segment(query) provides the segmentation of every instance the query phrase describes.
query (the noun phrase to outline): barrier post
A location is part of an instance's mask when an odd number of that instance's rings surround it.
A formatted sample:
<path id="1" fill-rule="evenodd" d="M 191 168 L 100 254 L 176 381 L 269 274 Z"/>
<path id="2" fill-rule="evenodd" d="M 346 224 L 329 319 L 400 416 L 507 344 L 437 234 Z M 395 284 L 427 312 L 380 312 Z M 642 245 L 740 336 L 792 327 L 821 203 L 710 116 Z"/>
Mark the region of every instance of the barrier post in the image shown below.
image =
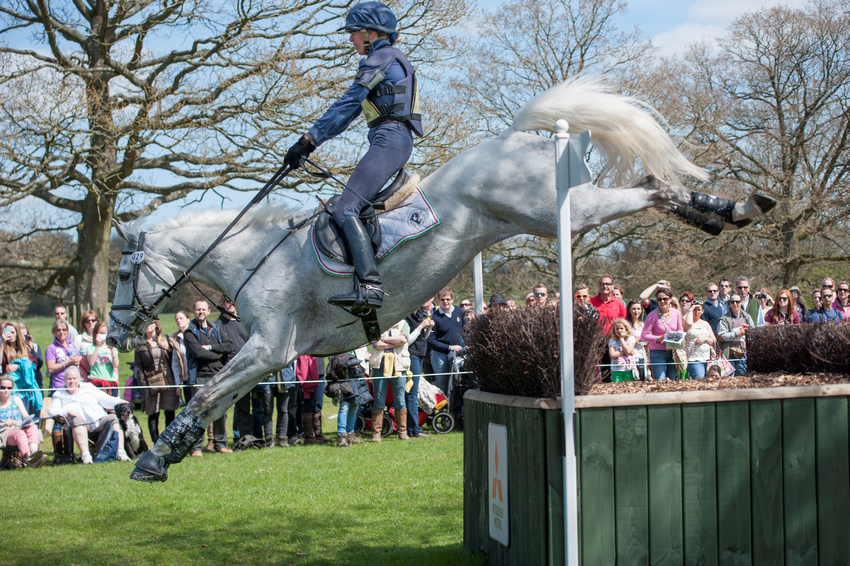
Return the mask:
<path id="1" fill-rule="evenodd" d="M 557 200 L 558 205 L 559 281 L 561 306 L 560 310 L 561 362 L 561 407 L 564 430 L 563 476 L 565 564 L 571 566 L 579 566 L 578 545 L 577 475 L 577 458 L 575 442 L 575 414 L 573 336 L 573 300 L 570 203 L 569 198 L 569 188 L 590 182 L 590 171 L 584 159 L 591 132 L 572 136 L 568 133 L 568 122 L 559 119 L 555 124 L 555 148 Z"/>

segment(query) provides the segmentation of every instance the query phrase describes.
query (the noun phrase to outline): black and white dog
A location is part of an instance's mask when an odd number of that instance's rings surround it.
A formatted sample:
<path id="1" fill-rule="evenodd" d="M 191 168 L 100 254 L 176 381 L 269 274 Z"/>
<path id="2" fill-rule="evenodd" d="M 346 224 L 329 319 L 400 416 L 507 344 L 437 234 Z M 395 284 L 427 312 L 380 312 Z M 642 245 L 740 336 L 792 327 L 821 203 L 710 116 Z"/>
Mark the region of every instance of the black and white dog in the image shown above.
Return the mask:
<path id="1" fill-rule="evenodd" d="M 133 405 L 130 403 L 122 403 L 115 407 L 116 415 L 123 430 L 125 442 L 125 450 L 130 458 L 135 459 L 148 450 L 148 447 L 144 438 L 140 424 L 138 420 L 133 413 Z"/>

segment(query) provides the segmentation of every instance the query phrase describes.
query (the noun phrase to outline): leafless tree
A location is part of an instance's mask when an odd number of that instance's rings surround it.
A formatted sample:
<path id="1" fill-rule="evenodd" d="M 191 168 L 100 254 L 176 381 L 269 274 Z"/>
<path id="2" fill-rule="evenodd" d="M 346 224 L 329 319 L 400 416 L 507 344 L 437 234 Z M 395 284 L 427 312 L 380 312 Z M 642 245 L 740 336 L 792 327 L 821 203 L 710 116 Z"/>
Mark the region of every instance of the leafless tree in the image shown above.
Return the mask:
<path id="1" fill-rule="evenodd" d="M 749 13 L 735 20 L 715 51 L 703 44 L 692 46 L 679 73 L 674 73 L 671 89 L 683 94 L 684 106 L 692 130 L 691 139 L 706 149 L 700 159 L 717 179 L 731 181 L 740 193 L 762 192 L 780 201 L 776 209 L 748 234 L 746 256 L 759 264 L 766 277 L 785 287 L 800 282 L 812 266 L 846 271 L 850 238 L 848 231 L 850 154 L 850 23 L 847 0 L 814 0 L 801 10 L 778 6 Z"/>
<path id="2" fill-rule="evenodd" d="M 109 274 L 108 255 L 111 218 L 130 220 L 149 213 L 162 204 L 185 198 L 190 192 L 219 189 L 256 190 L 280 164 L 286 148 L 350 83 L 357 57 L 342 34 L 331 35 L 354 2 L 335 3 L 329 0 L 229 2 L 222 0 L 53 0 L 8 0 L 0 4 L 0 205 L 10 205 L 28 198 L 47 203 L 51 222 L 37 226 L 37 231 L 77 230 L 75 257 L 55 268 L 54 275 L 72 270 L 76 303 L 105 312 Z M 400 19 L 402 47 L 426 78 L 439 76 L 440 65 L 455 55 L 448 29 L 464 19 L 469 9 L 466 0 L 402 0 L 391 3 Z M 343 142 L 316 155 L 337 167 L 337 154 L 347 158 Z M 295 175 L 283 187 L 308 191 L 314 188 Z M 422 159 L 440 159 L 426 148 Z M 27 33 L 31 45 L 20 42 Z"/>

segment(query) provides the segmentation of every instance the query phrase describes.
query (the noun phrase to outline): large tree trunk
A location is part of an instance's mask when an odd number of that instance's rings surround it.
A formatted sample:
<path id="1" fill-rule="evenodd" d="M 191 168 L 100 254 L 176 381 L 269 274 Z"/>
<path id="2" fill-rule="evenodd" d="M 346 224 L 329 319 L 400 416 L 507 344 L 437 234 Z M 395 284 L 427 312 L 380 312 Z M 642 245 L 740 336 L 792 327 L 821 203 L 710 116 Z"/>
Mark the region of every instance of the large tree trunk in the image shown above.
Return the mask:
<path id="1" fill-rule="evenodd" d="M 93 194 L 89 194 L 84 203 L 81 222 L 77 229 L 78 239 L 75 278 L 75 300 L 78 314 L 93 309 L 101 320 L 108 314 L 109 263 L 108 258 L 109 254 L 111 223 L 114 209 L 112 202 L 98 204 Z"/>

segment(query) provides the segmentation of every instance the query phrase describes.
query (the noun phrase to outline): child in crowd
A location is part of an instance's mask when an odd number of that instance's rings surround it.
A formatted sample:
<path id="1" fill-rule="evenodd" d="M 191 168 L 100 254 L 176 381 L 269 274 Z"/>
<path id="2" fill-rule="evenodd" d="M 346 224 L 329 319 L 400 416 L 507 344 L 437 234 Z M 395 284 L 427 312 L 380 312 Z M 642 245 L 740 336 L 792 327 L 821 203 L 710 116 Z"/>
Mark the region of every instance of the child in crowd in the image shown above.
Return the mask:
<path id="1" fill-rule="evenodd" d="M 627 320 L 623 318 L 618 318 L 613 321 L 611 329 L 611 337 L 608 343 L 609 353 L 612 364 L 612 382 L 633 381 L 636 367 L 634 352 L 635 354 L 636 339 L 632 334 L 632 330 L 631 326 Z"/>

